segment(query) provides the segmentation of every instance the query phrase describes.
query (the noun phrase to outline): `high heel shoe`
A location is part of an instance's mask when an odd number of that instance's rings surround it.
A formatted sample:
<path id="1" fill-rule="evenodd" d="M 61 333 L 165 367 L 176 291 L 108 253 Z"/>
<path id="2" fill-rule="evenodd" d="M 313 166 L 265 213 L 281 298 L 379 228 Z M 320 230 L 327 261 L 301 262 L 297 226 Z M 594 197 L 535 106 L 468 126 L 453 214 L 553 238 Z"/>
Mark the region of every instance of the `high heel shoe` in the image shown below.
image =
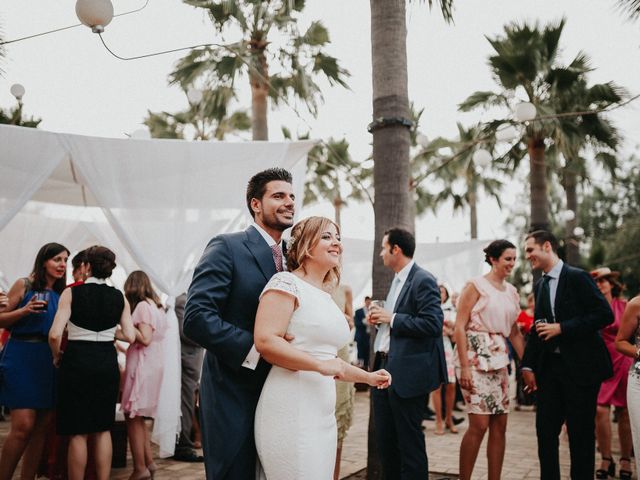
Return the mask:
<path id="1" fill-rule="evenodd" d="M 608 461 L 609 463 L 607 470 L 601 468 L 596 471 L 596 479 L 605 480 L 611 477 L 615 477 L 615 463 L 611 457 L 602 457 L 602 461 Z"/>
<path id="2" fill-rule="evenodd" d="M 135 471 L 131 474 L 128 480 L 149 480 L 153 478 L 153 475 L 148 468 L 144 471 L 136 473 Z"/>
<path id="3" fill-rule="evenodd" d="M 153 480 L 155 476 L 155 473 L 158 467 L 157 466 L 155 463 L 152 463 L 146 466 L 149 471 L 151 476 L 150 479 Z"/>
<path id="4" fill-rule="evenodd" d="M 452 422 L 451 424 L 447 424 L 445 425 L 448 430 L 453 434 L 457 434 L 458 432 L 458 430 L 454 423 Z"/>
<path id="5" fill-rule="evenodd" d="M 622 465 L 619 471 L 619 478 L 622 480 L 631 480 L 632 476 L 632 471 L 630 470 L 626 470 L 622 469 Z M 630 458 L 625 457 L 621 457 L 619 461 L 621 465 L 624 460 L 630 464 Z"/>

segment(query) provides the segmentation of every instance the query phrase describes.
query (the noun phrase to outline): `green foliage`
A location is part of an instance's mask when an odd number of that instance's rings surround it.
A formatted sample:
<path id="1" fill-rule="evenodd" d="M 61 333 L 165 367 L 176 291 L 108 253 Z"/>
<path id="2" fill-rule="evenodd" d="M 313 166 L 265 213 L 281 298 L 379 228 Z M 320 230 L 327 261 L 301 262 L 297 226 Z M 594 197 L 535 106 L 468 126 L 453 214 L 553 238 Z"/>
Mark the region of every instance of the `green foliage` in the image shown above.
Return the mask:
<path id="1" fill-rule="evenodd" d="M 42 119 L 33 117 L 27 117 L 23 115 L 22 110 L 22 104 L 20 104 L 8 110 L 0 109 L 0 124 L 4 124 L 13 125 L 32 128 L 37 128 L 40 123 L 41 123 Z"/>
<path id="2" fill-rule="evenodd" d="M 226 87 L 220 87 L 215 90 L 204 90 L 202 100 L 199 105 L 191 105 L 185 110 L 175 113 L 148 111 L 148 117 L 142 122 L 149 128 L 152 138 L 185 139 L 191 132 L 193 139 L 206 140 L 212 139 L 223 140 L 229 133 L 251 130 L 251 119 L 245 110 L 239 110 L 229 113 L 229 104 L 235 98 L 232 90 Z"/>
<path id="3" fill-rule="evenodd" d="M 640 18 L 640 0 L 617 0 L 620 9 L 632 19 L 636 19 Z"/>
<path id="4" fill-rule="evenodd" d="M 631 296 L 640 293 L 640 254 L 637 249 L 640 244 L 640 173 L 639 158 L 633 157 L 623 163 L 630 166 L 626 171 L 619 172 L 613 185 L 593 185 L 582 199 L 580 221 L 585 231 L 585 237 L 591 241 L 591 249 L 588 261 L 589 267 L 594 268 L 604 265 L 621 272 L 623 281 L 627 287 L 627 293 Z"/>
<path id="5" fill-rule="evenodd" d="M 297 28 L 306 2 L 299 0 L 244 0 L 240 1 L 218 0 L 184 0 L 187 4 L 207 11 L 217 35 L 223 37 L 223 45 L 194 50 L 178 61 L 170 77 L 170 83 L 178 83 L 185 87 L 196 82 L 216 87 L 222 85 L 228 88 L 234 88 L 234 84 L 239 78 L 248 77 L 253 88 L 265 88 L 276 106 L 286 100 L 300 100 L 313 115 L 317 114 L 319 102 L 323 100 L 320 85 L 315 81 L 320 74 L 332 85 L 347 87 L 346 80 L 350 73 L 340 66 L 338 60 L 322 49 L 330 42 L 328 31 L 320 21 L 313 21 L 304 33 Z M 277 43 L 270 39 L 273 30 L 277 30 L 284 40 Z M 234 42 L 225 42 L 225 37 L 239 32 L 241 37 Z"/>

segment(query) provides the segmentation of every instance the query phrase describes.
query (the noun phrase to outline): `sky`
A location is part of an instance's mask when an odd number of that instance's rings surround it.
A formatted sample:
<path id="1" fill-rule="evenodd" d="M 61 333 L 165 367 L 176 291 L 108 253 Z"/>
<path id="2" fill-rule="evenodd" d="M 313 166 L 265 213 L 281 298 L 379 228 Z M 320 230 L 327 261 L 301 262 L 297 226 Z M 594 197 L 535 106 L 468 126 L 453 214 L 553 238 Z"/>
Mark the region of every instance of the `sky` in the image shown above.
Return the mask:
<path id="1" fill-rule="evenodd" d="M 640 22 L 630 23 L 611 0 L 494 0 L 486 2 L 455 2 L 454 24 L 446 24 L 436 6 L 431 12 L 424 1 L 407 2 L 407 48 L 409 75 L 409 98 L 419 108 L 425 109 L 419 128 L 430 138 L 456 135 L 456 121 L 468 126 L 491 119 L 490 112 L 458 113 L 457 105 L 474 91 L 496 89 L 486 61 L 492 50 L 485 37 L 499 34 L 507 22 L 537 21 L 543 24 L 564 17 L 568 20 L 561 40 L 563 60 L 567 63 L 581 50 L 588 54 L 596 70 L 590 74 L 591 83 L 613 81 L 627 88 L 632 95 L 640 93 Z M 43 118 L 40 128 L 51 131 L 121 138 L 139 128 L 148 110 L 173 112 L 187 107 L 186 95 L 176 86 L 169 86 L 167 78 L 177 60 L 187 52 L 174 53 L 141 60 L 123 61 L 112 57 L 88 28 L 80 27 L 8 45 L 0 79 L 0 106 L 6 108 L 16 103 L 8 89 L 15 82 L 25 85 L 24 113 Z M 285 106 L 269 112 L 270 139 L 281 140 L 281 125 L 299 133 L 310 132 L 313 138 L 346 138 L 351 144 L 351 156 L 358 161 L 369 157 L 371 136 L 365 129 L 371 118 L 370 3 L 364 0 L 308 0 L 302 21 L 302 30 L 313 20 L 321 20 L 328 27 L 332 42 L 327 49 L 350 71 L 349 90 L 323 84 L 324 102 L 316 119 L 302 111 L 302 119 Z M 150 0 L 147 7 L 138 13 L 115 18 L 102 35 L 111 50 L 125 57 L 211 42 L 220 42 L 203 12 L 175 0 Z M 0 5 L 0 26 L 7 40 L 78 23 L 72 0 L 1 0 Z M 467 214 L 454 213 L 446 206 L 435 215 L 429 214 L 416 221 L 416 237 L 419 242 L 460 241 L 470 238 Z M 492 199 L 481 199 L 478 236 L 488 239 L 510 235 L 513 230 L 505 222 L 505 214 Z M 373 238 L 373 209 L 366 204 L 351 204 L 343 214 L 343 236 L 354 238 Z M 640 100 L 608 114 L 627 139 L 623 152 L 632 153 L 640 141 Z M 112 0 L 116 14 L 143 6 L 144 0 Z M 330 204 L 306 206 L 300 215 L 316 214 L 333 215 Z M 506 188 L 501 201 L 509 206 L 516 203 L 521 184 Z M 250 108 L 248 81 L 244 80 L 239 89 L 239 107 Z M 223 40 L 234 41 L 233 34 Z"/>

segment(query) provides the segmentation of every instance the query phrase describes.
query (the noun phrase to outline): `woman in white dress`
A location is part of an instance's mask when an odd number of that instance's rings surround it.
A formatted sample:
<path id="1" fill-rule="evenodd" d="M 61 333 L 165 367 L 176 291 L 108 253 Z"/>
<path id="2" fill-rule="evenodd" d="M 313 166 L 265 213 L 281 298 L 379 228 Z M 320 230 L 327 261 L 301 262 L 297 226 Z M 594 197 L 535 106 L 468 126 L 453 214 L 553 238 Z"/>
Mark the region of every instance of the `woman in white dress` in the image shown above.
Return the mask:
<path id="1" fill-rule="evenodd" d="M 334 413 L 336 399 L 334 378 L 345 381 L 366 383 L 379 388 L 387 388 L 391 382 L 390 374 L 384 370 L 367 372 L 336 357 L 338 350 L 349 340 L 349 329 L 340 310 L 333 301 L 329 292 L 338 283 L 342 250 L 338 226 L 330 220 L 322 217 L 310 217 L 299 222 L 292 229 L 292 240 L 287 253 L 288 272 L 277 273 L 264 288 L 257 313 L 254 334 L 255 346 L 262 356 L 273 365 L 262 391 L 255 416 L 255 432 L 256 446 L 261 465 L 268 480 L 332 480 L 337 440 L 336 422 Z"/>

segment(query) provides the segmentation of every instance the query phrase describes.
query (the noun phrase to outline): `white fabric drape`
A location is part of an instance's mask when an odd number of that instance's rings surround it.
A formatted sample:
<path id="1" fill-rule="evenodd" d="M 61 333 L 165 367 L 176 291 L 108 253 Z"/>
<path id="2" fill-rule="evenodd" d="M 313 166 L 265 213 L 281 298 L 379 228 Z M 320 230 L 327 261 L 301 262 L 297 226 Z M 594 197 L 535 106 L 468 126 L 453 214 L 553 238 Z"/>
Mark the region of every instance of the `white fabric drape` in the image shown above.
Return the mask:
<path id="1" fill-rule="evenodd" d="M 3 125 L 0 129 L 0 230 L 8 224 L 11 220 L 42 186 L 58 165 L 67 155 L 56 134 L 48 132 L 39 132 L 38 142 L 32 142 L 33 138 L 32 129 Z"/>

